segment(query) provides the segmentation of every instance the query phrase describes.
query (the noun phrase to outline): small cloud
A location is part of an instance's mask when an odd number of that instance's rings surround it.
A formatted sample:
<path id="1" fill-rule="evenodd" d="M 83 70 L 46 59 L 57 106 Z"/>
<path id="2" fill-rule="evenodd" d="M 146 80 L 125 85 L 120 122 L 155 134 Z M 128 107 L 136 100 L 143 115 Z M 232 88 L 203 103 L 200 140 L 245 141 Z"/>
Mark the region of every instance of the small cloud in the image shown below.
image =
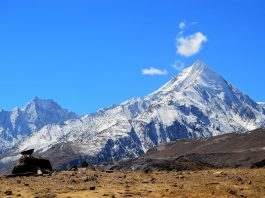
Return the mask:
<path id="1" fill-rule="evenodd" d="M 177 53 L 186 57 L 189 57 L 193 55 L 198 53 L 201 49 L 202 48 L 202 44 L 207 41 L 207 37 L 200 32 L 196 32 L 198 33 L 195 33 L 186 37 L 178 37 L 177 40 Z"/>
<path id="2" fill-rule="evenodd" d="M 200 22 L 194 21 L 190 24 L 192 25 L 196 25 Z"/>
<path id="3" fill-rule="evenodd" d="M 179 71 L 181 71 L 185 68 L 185 64 L 179 60 L 177 60 L 174 62 L 175 63 L 171 65 L 173 68 Z"/>
<path id="4" fill-rule="evenodd" d="M 166 70 L 161 70 L 156 68 L 150 67 L 151 68 L 142 69 L 142 75 L 167 75 L 168 73 L 168 71 Z"/>
<path id="5" fill-rule="evenodd" d="M 179 28 L 180 30 L 184 30 L 186 26 L 186 24 L 183 20 L 181 23 L 180 21 Z"/>
<path id="6" fill-rule="evenodd" d="M 181 35 L 184 33 L 184 30 L 180 30 L 182 31 L 179 31 L 178 35 L 180 36 Z"/>

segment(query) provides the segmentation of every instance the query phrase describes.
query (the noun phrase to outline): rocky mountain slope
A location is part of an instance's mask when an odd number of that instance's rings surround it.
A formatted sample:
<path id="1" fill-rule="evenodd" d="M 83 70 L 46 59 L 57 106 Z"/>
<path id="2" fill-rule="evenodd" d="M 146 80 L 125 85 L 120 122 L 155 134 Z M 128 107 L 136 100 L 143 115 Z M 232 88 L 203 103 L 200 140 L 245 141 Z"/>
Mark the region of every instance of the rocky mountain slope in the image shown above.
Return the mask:
<path id="1" fill-rule="evenodd" d="M 16 156 L 19 151 L 30 148 L 35 148 L 39 154 L 49 158 L 59 168 L 65 167 L 65 164 L 78 163 L 81 159 L 85 158 L 94 164 L 103 162 L 136 157 L 146 152 L 151 148 L 158 144 L 184 138 L 210 137 L 231 132 L 244 132 L 265 126 L 265 116 L 263 104 L 258 104 L 249 97 L 238 90 L 200 61 L 196 61 L 192 66 L 186 69 L 181 73 L 159 89 L 146 97 L 132 99 L 110 108 L 101 110 L 93 114 L 86 115 L 76 119 L 69 120 L 59 123 L 52 122 L 41 125 L 33 132 L 27 132 L 28 137 L 19 144 L 17 150 L 11 152 L 10 156 Z M 2 155 L 0 165 L 7 161 L 6 156 Z"/>
<path id="2" fill-rule="evenodd" d="M 56 103 L 52 100 L 42 100 L 38 98 L 34 98 L 33 100 L 26 105 L 23 109 L 17 108 L 13 109 L 12 111 L 8 111 L 0 110 L 0 154 L 16 146 L 22 139 L 27 138 L 32 135 L 39 130 L 44 126 L 48 124 L 57 124 L 66 121 L 66 120 L 78 118 L 78 117 L 75 113 L 67 111 L 67 110 L 62 108 Z"/>
<path id="3" fill-rule="evenodd" d="M 107 169 L 128 171 L 143 170 L 194 170 L 203 169 L 211 167 L 221 168 L 252 167 L 265 167 L 265 129 L 257 129 L 246 133 L 231 133 L 208 138 L 178 140 L 161 144 L 151 149 L 144 155 L 138 158 L 125 161 L 121 161 L 108 166 Z"/>

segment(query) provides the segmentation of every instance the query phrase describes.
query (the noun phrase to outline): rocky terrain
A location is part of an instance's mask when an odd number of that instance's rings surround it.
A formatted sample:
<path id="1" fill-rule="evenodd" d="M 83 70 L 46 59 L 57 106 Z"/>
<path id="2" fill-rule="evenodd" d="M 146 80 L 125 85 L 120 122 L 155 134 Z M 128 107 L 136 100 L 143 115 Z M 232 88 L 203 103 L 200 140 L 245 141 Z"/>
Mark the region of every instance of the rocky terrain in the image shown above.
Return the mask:
<path id="1" fill-rule="evenodd" d="M 255 197 L 260 198 L 265 196 L 265 158 L 264 154 L 265 144 L 264 140 L 265 136 L 265 129 L 258 129 L 245 133 L 232 133 L 204 139 L 189 139 L 179 140 L 159 145 L 151 149 L 145 154 L 139 158 L 128 160 L 123 160 L 115 163 L 91 167 L 84 163 L 89 167 L 78 168 L 74 166 L 67 171 L 56 171 L 52 173 L 45 174 L 36 170 L 35 175 L 27 176 L 8 175 L 0 177 L 1 188 L 0 189 L 0 197 L 48 197 L 46 198 L 56 197 L 153 197 Z M 27 159 L 32 159 L 31 155 L 33 151 L 29 150 L 21 153 L 28 156 Z"/>
<path id="2" fill-rule="evenodd" d="M 209 168 L 214 167 L 219 168 L 260 167 L 265 167 L 265 129 L 258 129 L 244 133 L 232 133 L 213 137 L 205 139 L 188 139 L 178 140 L 167 143 L 161 144 L 151 149 L 144 155 L 138 158 L 129 160 L 125 160 L 109 165 L 108 167 L 113 170 L 123 170 L 130 171 L 141 170 L 139 171 L 148 170 L 176 170 L 180 171 L 185 170 L 192 170 Z"/>
<path id="3" fill-rule="evenodd" d="M 56 172 L 51 175 L 46 175 L 23 177 L 0 177 L 1 188 L 0 189 L 0 197 L 23 197 L 28 198 L 32 197 L 36 198 L 44 197 L 48 198 L 57 197 L 67 198 L 74 197 L 108 197 L 112 198 L 117 197 L 184 197 L 225 197 L 242 197 L 261 198 L 265 196 L 265 169 L 215 169 L 196 171 L 146 172 L 112 172 L 96 171 L 84 168 L 81 168 L 75 171 L 70 171 Z"/>

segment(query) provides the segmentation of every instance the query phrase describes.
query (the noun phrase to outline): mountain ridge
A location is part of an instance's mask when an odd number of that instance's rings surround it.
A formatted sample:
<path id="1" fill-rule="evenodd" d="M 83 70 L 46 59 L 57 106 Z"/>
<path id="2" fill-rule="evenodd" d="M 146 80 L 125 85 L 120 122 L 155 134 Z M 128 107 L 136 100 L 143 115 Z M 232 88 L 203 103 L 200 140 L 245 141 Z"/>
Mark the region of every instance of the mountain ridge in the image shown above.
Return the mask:
<path id="1" fill-rule="evenodd" d="M 40 99 L 36 97 L 30 101 L 25 107 L 21 108 L 16 107 L 10 111 L 0 110 L 0 152 L 7 149 L 3 148 L 5 145 L 9 149 L 14 147 L 24 138 L 28 137 L 34 132 L 38 131 L 44 126 L 48 124 L 57 123 L 65 121 L 70 119 L 79 118 L 76 114 L 60 107 L 57 103 L 50 99 Z"/>
<path id="2" fill-rule="evenodd" d="M 75 119 L 67 120 L 62 123 L 51 123 L 44 126 L 39 130 L 25 139 L 12 154 L 15 156 L 19 151 L 30 148 L 35 148 L 38 153 L 48 158 L 57 153 L 63 152 L 63 149 L 69 150 L 67 159 L 77 162 L 79 157 L 88 159 L 91 164 L 99 163 L 127 158 L 134 158 L 146 152 L 151 148 L 158 144 L 184 138 L 188 138 L 209 137 L 231 132 L 244 132 L 265 126 L 265 112 L 262 106 L 253 101 L 250 97 L 244 94 L 230 84 L 222 77 L 213 71 L 200 61 L 196 61 L 193 65 L 182 72 L 156 91 L 143 98 L 131 99 L 110 108 L 100 110 L 95 113 L 82 116 Z"/>

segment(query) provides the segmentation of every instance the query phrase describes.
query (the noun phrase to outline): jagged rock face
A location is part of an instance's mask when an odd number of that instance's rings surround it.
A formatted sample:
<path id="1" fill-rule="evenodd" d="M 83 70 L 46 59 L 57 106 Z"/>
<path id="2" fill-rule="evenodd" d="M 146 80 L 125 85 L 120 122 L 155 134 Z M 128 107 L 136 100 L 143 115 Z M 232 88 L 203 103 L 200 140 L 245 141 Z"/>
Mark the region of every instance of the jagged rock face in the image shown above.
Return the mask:
<path id="1" fill-rule="evenodd" d="M 264 108 L 261 104 L 257 104 L 252 99 L 235 88 L 220 76 L 205 65 L 204 63 L 197 61 L 192 65 L 155 92 L 143 98 L 138 98 L 126 101 L 121 104 L 107 109 L 103 109 L 95 113 L 91 114 L 59 124 L 51 124 L 43 126 L 41 129 L 35 132 L 18 146 L 17 152 L 29 148 L 34 148 L 40 153 L 47 155 L 56 149 L 57 153 L 63 149 L 63 145 L 70 145 L 71 151 L 67 155 L 68 162 L 70 155 L 77 156 L 85 156 L 89 158 L 91 163 L 115 160 L 126 157 L 130 158 L 138 156 L 156 145 L 161 143 L 183 138 L 209 137 L 236 131 L 243 132 L 265 126 L 265 119 Z"/>
<path id="2" fill-rule="evenodd" d="M 35 132 L 39 130 L 44 126 L 48 124 L 57 123 L 63 122 L 67 120 L 77 118 L 77 115 L 62 108 L 58 104 L 51 100 L 43 100 L 35 98 L 22 109 L 16 108 L 10 112 L 2 110 L 0 112 L 0 153 L 1 153 L 17 145 L 19 141 L 30 136 Z"/>

